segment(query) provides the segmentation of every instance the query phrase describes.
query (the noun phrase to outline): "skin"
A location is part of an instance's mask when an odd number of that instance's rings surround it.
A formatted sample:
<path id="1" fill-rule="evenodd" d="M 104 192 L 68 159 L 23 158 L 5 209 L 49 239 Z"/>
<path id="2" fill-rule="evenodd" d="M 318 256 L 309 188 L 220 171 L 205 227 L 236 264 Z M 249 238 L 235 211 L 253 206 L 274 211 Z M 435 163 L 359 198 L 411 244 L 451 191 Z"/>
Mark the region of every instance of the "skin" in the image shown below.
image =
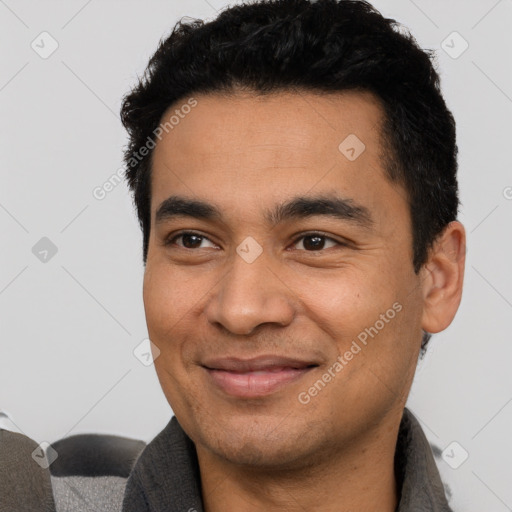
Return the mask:
<path id="1" fill-rule="evenodd" d="M 413 378 L 421 342 L 422 329 L 435 334 L 450 325 L 461 300 L 466 235 L 460 222 L 452 222 L 437 239 L 428 261 L 417 275 L 413 271 L 411 222 L 405 189 L 388 181 L 381 166 L 379 126 L 384 111 L 371 93 L 347 92 L 340 94 L 278 93 L 263 97 L 239 92 L 232 95 L 197 95 L 198 106 L 158 142 L 153 155 L 151 231 L 144 281 L 144 303 L 150 338 L 161 352 L 154 363 L 162 388 L 180 424 L 197 446 L 205 511 L 237 510 L 242 511 L 394 511 L 399 498 L 392 464 L 400 421 Z M 316 361 L 319 366 L 278 391 L 260 398 L 243 399 L 229 396 L 212 384 L 202 362 L 214 356 L 248 358 L 267 353 Z M 272 227 L 268 225 L 263 212 L 295 196 L 322 194 L 347 197 L 368 209 L 373 220 L 371 228 L 325 216 L 288 220 Z M 322 390 L 305 405 L 298 400 L 348 349 L 360 333 L 374 324 L 396 302 L 403 307 Z M 223 220 L 202 220 L 183 216 L 155 223 L 156 208 L 172 194 L 217 204 Z M 352 162 L 337 147 L 351 133 L 365 143 L 365 151 Z M 264 250 L 254 262 L 248 264 L 235 249 L 250 235 Z M 300 236 L 310 231 L 326 233 L 323 247 L 311 249 L 311 238 Z M 200 239 L 178 238 L 166 245 L 181 230 L 196 231 Z"/>

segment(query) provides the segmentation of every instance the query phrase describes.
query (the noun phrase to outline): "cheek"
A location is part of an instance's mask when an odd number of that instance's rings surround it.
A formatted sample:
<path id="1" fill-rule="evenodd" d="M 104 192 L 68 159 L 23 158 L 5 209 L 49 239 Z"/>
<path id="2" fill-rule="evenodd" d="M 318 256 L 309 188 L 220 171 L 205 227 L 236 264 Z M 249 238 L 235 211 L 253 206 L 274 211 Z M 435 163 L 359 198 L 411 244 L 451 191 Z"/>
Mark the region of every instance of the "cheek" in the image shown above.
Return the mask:
<path id="1" fill-rule="evenodd" d="M 183 398 L 194 389 L 194 381 L 190 379 L 189 372 L 191 368 L 192 354 L 195 345 L 194 341 L 196 333 L 190 327 L 190 316 L 193 312 L 193 306 L 201 295 L 197 287 L 191 287 L 188 281 L 181 278 L 178 271 L 164 265 L 155 265 L 154 261 L 147 264 L 143 284 L 143 296 L 147 327 L 150 339 L 158 348 L 160 352 L 154 363 L 155 370 L 166 398 L 175 412 L 184 409 Z"/>
<path id="2" fill-rule="evenodd" d="M 304 303 L 314 321 L 334 339 L 339 340 L 342 344 L 379 319 L 379 315 L 389 309 L 396 300 L 396 291 L 390 282 L 387 286 L 379 282 L 377 278 L 371 277 L 371 273 L 360 269 L 356 269 L 352 272 L 347 272 L 341 277 L 334 278 L 328 276 L 324 279 L 316 279 L 314 289 L 304 296 Z"/>
<path id="3" fill-rule="evenodd" d="M 400 281 L 397 274 L 389 274 L 380 268 L 373 272 L 368 268 L 366 273 L 360 269 L 336 281 L 331 280 L 327 283 L 317 280 L 315 284 L 315 293 L 308 296 L 306 302 L 310 316 L 319 328 L 326 333 L 333 342 L 331 356 L 333 365 L 337 357 L 342 356 L 343 369 L 332 390 L 340 386 L 353 392 L 355 396 L 380 394 L 383 381 L 390 389 L 403 389 L 409 378 L 409 369 L 414 367 L 418 346 L 414 341 L 415 333 L 420 336 L 419 323 L 420 319 L 418 302 L 410 290 L 412 284 L 408 281 Z M 388 277 L 395 275 L 394 281 Z"/>
<path id="4" fill-rule="evenodd" d="M 155 368 L 161 382 L 175 375 L 181 358 L 178 354 L 181 350 L 180 346 L 182 334 L 179 329 L 186 320 L 186 314 L 190 307 L 185 292 L 183 283 L 171 270 L 147 264 L 143 285 L 143 296 L 146 321 L 149 337 L 160 351 L 160 355 L 155 361 Z M 168 370 L 172 375 L 166 375 Z"/>
<path id="5" fill-rule="evenodd" d="M 186 320 L 186 316 L 200 296 L 200 291 L 190 284 L 190 280 L 184 279 L 180 273 L 169 265 L 152 263 L 147 265 L 143 283 L 143 298 L 148 330 L 160 333 L 170 329 L 181 319 Z"/>
<path id="6" fill-rule="evenodd" d="M 197 354 L 201 342 L 205 337 L 204 329 L 205 325 L 200 322 L 201 309 L 206 294 L 216 284 L 209 275 L 199 276 L 197 269 L 193 270 L 194 276 L 188 275 L 182 267 L 172 266 L 163 262 L 157 265 L 154 261 L 146 266 L 143 285 L 143 295 L 145 314 L 149 337 L 157 346 L 160 351 L 160 356 L 155 362 L 155 366 L 159 375 L 163 370 L 172 373 L 171 378 L 181 379 L 185 378 L 182 372 L 190 371 L 193 367 L 194 358 Z"/>

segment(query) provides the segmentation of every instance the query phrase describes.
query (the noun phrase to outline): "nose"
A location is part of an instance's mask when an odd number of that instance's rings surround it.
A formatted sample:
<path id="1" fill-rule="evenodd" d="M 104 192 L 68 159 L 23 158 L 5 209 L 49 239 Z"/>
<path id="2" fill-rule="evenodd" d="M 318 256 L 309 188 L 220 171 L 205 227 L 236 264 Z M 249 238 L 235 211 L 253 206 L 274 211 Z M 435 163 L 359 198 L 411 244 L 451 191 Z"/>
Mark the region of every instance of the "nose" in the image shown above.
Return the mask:
<path id="1" fill-rule="evenodd" d="M 272 324 L 284 327 L 290 324 L 294 318 L 295 310 L 294 304 L 296 300 L 289 286 L 280 278 L 276 269 L 271 269 L 263 255 L 250 264 L 236 254 L 231 267 L 221 280 L 215 292 L 210 298 L 205 310 L 208 321 L 212 324 L 223 327 L 235 335 L 249 335 L 258 327 L 263 324 Z"/>

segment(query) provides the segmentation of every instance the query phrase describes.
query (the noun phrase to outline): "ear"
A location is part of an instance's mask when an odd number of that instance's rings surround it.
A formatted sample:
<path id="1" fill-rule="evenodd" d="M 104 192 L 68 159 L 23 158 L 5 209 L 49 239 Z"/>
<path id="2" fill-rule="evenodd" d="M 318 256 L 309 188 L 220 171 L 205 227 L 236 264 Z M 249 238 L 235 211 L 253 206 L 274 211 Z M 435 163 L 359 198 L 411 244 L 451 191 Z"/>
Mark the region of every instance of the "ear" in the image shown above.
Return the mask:
<path id="1" fill-rule="evenodd" d="M 429 259 L 421 270 L 420 275 L 422 286 L 424 306 L 422 320 L 422 329 L 429 333 L 436 333 L 445 329 L 451 324 L 461 301 L 465 265 L 466 245 L 466 238 L 464 226 L 459 221 L 452 221 L 437 238 L 429 254 Z"/>

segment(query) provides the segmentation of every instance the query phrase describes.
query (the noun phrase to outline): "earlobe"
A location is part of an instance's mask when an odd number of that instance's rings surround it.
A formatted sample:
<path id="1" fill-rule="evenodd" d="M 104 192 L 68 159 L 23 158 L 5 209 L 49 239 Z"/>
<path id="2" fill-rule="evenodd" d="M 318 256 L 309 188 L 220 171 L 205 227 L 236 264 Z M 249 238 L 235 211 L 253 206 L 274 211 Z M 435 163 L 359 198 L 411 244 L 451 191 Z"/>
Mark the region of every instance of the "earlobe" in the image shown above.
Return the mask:
<path id="1" fill-rule="evenodd" d="M 456 220 L 447 225 L 443 232 L 437 238 L 429 254 L 429 259 L 422 270 L 422 286 L 424 306 L 423 310 L 422 327 L 426 332 L 433 333 L 440 332 L 448 327 L 453 319 L 461 301 L 465 263 L 466 245 L 465 230 L 462 224 Z"/>

